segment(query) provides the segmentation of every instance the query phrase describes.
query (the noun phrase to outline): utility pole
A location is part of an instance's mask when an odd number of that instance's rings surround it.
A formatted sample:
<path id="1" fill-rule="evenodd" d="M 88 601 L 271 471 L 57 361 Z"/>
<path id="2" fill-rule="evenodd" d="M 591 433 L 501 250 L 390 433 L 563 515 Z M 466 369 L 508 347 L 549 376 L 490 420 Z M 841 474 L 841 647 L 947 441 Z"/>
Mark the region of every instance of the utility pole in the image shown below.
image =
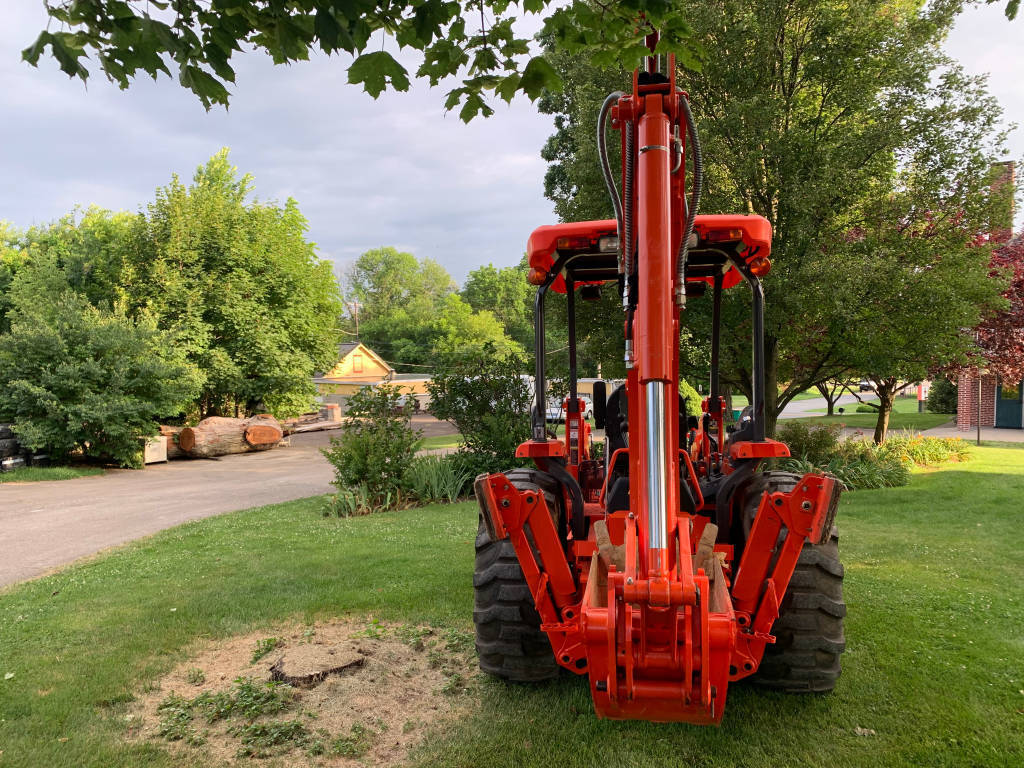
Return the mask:
<path id="1" fill-rule="evenodd" d="M 357 340 L 359 337 L 359 309 L 361 306 L 360 302 L 354 300 L 346 303 L 346 307 L 349 308 L 354 319 L 355 327 L 355 333 Z"/>

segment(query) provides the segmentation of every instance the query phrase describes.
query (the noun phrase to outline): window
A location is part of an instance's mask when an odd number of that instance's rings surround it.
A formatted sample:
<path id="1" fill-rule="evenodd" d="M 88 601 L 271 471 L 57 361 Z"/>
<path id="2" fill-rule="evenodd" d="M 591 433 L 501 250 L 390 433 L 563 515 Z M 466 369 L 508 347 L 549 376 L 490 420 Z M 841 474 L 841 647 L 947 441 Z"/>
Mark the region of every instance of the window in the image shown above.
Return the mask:
<path id="1" fill-rule="evenodd" d="M 357 354 L 353 356 L 353 373 L 363 373 L 363 362 L 362 355 Z"/>
<path id="2" fill-rule="evenodd" d="M 1004 383 L 1001 386 L 1001 392 L 1000 399 L 1012 401 L 1018 401 L 1021 399 L 1020 390 L 1020 384 Z"/>

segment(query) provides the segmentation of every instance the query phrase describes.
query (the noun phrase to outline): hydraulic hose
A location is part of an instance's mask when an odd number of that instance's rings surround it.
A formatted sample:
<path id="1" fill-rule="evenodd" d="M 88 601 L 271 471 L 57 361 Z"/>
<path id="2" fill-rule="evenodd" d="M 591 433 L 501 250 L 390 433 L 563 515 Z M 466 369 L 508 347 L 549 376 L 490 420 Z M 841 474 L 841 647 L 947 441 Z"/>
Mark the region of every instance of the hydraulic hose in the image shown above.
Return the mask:
<path id="1" fill-rule="evenodd" d="M 625 160 L 626 170 L 623 193 L 621 197 L 614 180 L 608 157 L 606 138 L 607 119 L 611 108 L 625 94 L 619 90 L 608 95 L 602 105 L 599 115 L 597 129 L 597 143 L 603 177 L 614 209 L 619 240 L 620 266 L 624 274 L 623 305 L 624 309 L 628 309 L 630 300 L 629 293 L 629 279 L 634 267 L 632 260 L 633 218 L 632 203 L 634 178 L 633 135 L 631 122 L 626 122 L 623 128 L 625 132 Z"/>
<path id="2" fill-rule="evenodd" d="M 688 254 L 690 238 L 693 232 L 695 220 L 698 211 L 702 187 L 703 158 L 696 126 L 688 100 L 685 95 L 680 95 L 680 102 L 682 106 L 686 123 L 686 128 L 692 148 L 694 181 L 690 204 L 688 207 L 686 224 L 679 249 L 677 263 L 677 277 L 676 300 L 677 306 L 682 307 L 685 303 L 685 270 Z"/>
<path id="3" fill-rule="evenodd" d="M 606 139 L 606 130 L 607 118 L 611 108 L 625 93 L 617 91 L 608 95 L 602 105 L 599 115 L 597 129 L 597 143 L 603 176 L 614 210 L 620 241 L 620 251 L 622 242 L 623 228 L 623 211 L 622 200 L 619 194 L 612 174 L 608 157 Z"/>
<path id="4" fill-rule="evenodd" d="M 634 135 L 632 122 L 626 122 L 624 128 L 625 132 L 625 152 L 626 156 L 623 203 L 623 240 L 620 244 L 624 254 L 625 274 L 625 287 L 623 297 L 624 308 L 628 308 L 630 301 L 629 291 L 630 279 L 634 268 L 632 243 L 633 239 L 633 202 L 635 178 Z"/>

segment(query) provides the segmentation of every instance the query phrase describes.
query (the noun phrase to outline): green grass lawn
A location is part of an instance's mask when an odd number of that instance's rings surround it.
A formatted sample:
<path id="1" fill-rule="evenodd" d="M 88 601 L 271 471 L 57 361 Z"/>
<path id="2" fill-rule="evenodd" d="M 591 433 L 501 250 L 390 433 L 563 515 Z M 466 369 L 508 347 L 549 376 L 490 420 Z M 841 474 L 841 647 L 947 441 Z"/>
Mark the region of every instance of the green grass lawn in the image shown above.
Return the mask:
<path id="1" fill-rule="evenodd" d="M 584 680 L 570 675 L 550 684 L 516 687 L 485 679 L 474 693 L 464 718 L 428 734 L 413 761 L 421 766 L 666 766 L 823 766 L 1019 766 L 1024 752 L 1024 660 L 1024 560 L 1020 530 L 1020 499 L 1024 497 L 1024 449 L 985 446 L 968 463 L 915 473 L 910 487 L 846 494 L 839 515 L 849 611 L 843 676 L 832 695 L 793 697 L 733 685 L 722 728 L 596 720 Z M 322 518 L 319 500 L 313 499 L 234 513 L 184 525 L 0 594 L 0 767 L 102 766 L 106 768 L 187 765 L 156 743 L 124 742 L 126 700 L 186 657 L 190 643 L 265 628 L 284 620 L 310 621 L 344 615 L 469 630 L 472 610 L 472 554 L 477 511 L 472 503 L 422 508 L 353 519 Z"/>
<path id="2" fill-rule="evenodd" d="M 953 420 L 955 416 L 948 414 L 939 414 L 928 412 L 918 413 L 917 398 L 896 398 L 890 417 L 889 430 L 909 429 L 919 431 L 941 426 Z M 856 413 L 855 409 L 858 403 L 844 405 L 845 413 L 831 416 L 809 417 L 800 417 L 800 421 L 808 423 L 829 424 L 840 424 L 849 427 L 873 431 L 877 420 L 877 415 L 873 413 Z M 825 409 L 819 411 L 824 414 Z"/>
<path id="3" fill-rule="evenodd" d="M 0 474 L 0 484 L 14 482 L 31 482 L 74 479 L 74 478 L 104 474 L 104 469 L 96 467 L 82 467 L 57 466 L 53 467 L 24 467 Z"/>
<path id="4" fill-rule="evenodd" d="M 814 389 L 810 389 L 799 393 L 792 398 L 790 402 L 820 398 L 822 396 Z M 739 410 L 747 406 L 749 402 L 744 394 L 733 394 L 732 399 L 733 409 Z"/>
<path id="5" fill-rule="evenodd" d="M 453 435 L 443 435 L 427 437 L 422 439 L 419 450 L 428 450 L 444 448 L 458 447 L 462 445 L 462 438 L 461 434 L 455 434 Z"/>

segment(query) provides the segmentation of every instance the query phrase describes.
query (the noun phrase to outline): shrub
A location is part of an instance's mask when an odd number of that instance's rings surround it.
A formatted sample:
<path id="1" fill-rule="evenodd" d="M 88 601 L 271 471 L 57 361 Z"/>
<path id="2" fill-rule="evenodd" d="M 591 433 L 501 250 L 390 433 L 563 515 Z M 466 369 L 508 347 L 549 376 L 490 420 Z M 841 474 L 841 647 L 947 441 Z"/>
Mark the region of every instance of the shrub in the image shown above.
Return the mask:
<path id="1" fill-rule="evenodd" d="M 922 465 L 933 465 L 949 461 L 966 461 L 970 455 L 969 445 L 959 437 L 946 438 L 926 437 L 906 430 L 899 433 L 889 435 L 885 443 L 878 447 L 879 451 L 896 457 L 902 461 Z"/>
<path id="2" fill-rule="evenodd" d="M 793 457 L 780 462 L 779 467 L 784 470 L 802 473 L 813 471 L 824 472 L 842 481 L 849 490 L 901 486 L 909 483 L 912 465 L 931 465 L 946 461 L 962 461 L 970 458 L 967 444 L 959 438 L 933 438 L 907 432 L 900 435 L 892 435 L 883 445 L 875 445 L 872 441 L 861 439 L 850 439 L 837 443 L 829 455 L 814 460 L 793 450 Z"/>
<path id="3" fill-rule="evenodd" d="M 472 359 L 451 360 L 437 370 L 428 386 L 431 396 L 431 412 L 439 419 L 454 423 L 465 442 L 458 455 L 462 457 L 464 467 L 471 477 L 481 473 L 502 471 L 517 464 L 514 456 L 516 448 L 530 436 L 530 409 L 532 402 L 532 392 L 526 379 L 519 374 L 525 363 L 515 356 L 499 357 L 491 345 L 486 345 L 480 354 Z"/>
<path id="4" fill-rule="evenodd" d="M 926 401 L 926 408 L 929 412 L 948 414 L 956 414 L 958 405 L 958 386 L 941 376 L 932 382 Z"/>
<path id="5" fill-rule="evenodd" d="M 0 336 L 0 420 L 12 421 L 20 444 L 33 451 L 43 451 L 60 460 L 75 452 L 131 467 L 141 466 L 141 438 L 157 434 L 160 417 L 176 414 L 195 393 L 197 384 L 192 370 L 181 363 L 173 344 L 150 323 L 133 321 L 118 313 L 96 309 L 84 298 L 69 291 L 37 313 L 19 312 L 14 316 L 10 333 Z"/>
<path id="6" fill-rule="evenodd" d="M 419 502 L 425 504 L 435 502 L 453 502 L 462 494 L 463 490 L 474 477 L 461 455 L 455 454 L 447 456 L 437 455 L 418 457 L 413 460 L 405 476 L 405 491 Z"/>
<path id="7" fill-rule="evenodd" d="M 332 482 L 342 494 L 352 494 L 351 488 L 355 488 L 365 495 L 363 507 L 389 507 L 400 502 L 403 478 L 414 457 L 420 441 L 420 431 L 412 429 L 411 422 L 413 406 L 410 398 L 403 398 L 398 387 L 383 385 L 378 387 L 364 387 L 349 399 L 347 415 L 340 438 L 331 438 L 329 448 L 321 449 L 323 454 L 335 468 L 335 478 Z"/>
<path id="8" fill-rule="evenodd" d="M 324 509 L 324 516 L 349 517 L 367 515 L 377 511 L 385 511 L 391 506 L 392 494 L 388 493 L 378 500 L 374 496 L 364 484 L 359 484 L 348 488 L 341 488 L 334 494 L 328 497 Z"/>
<path id="9" fill-rule="evenodd" d="M 877 414 L 880 410 L 867 404 L 863 404 L 858 404 L 854 411 L 857 413 L 862 413 Z"/>
<path id="10" fill-rule="evenodd" d="M 775 438 L 787 444 L 793 457 L 801 457 L 816 465 L 821 465 L 829 461 L 838 449 L 841 427 L 837 424 L 813 424 L 797 419 L 778 424 Z"/>
<path id="11" fill-rule="evenodd" d="M 701 405 L 703 398 L 690 383 L 681 377 L 679 387 L 680 394 L 684 397 L 686 404 L 686 412 L 688 416 L 692 416 L 700 418 L 702 414 Z"/>

